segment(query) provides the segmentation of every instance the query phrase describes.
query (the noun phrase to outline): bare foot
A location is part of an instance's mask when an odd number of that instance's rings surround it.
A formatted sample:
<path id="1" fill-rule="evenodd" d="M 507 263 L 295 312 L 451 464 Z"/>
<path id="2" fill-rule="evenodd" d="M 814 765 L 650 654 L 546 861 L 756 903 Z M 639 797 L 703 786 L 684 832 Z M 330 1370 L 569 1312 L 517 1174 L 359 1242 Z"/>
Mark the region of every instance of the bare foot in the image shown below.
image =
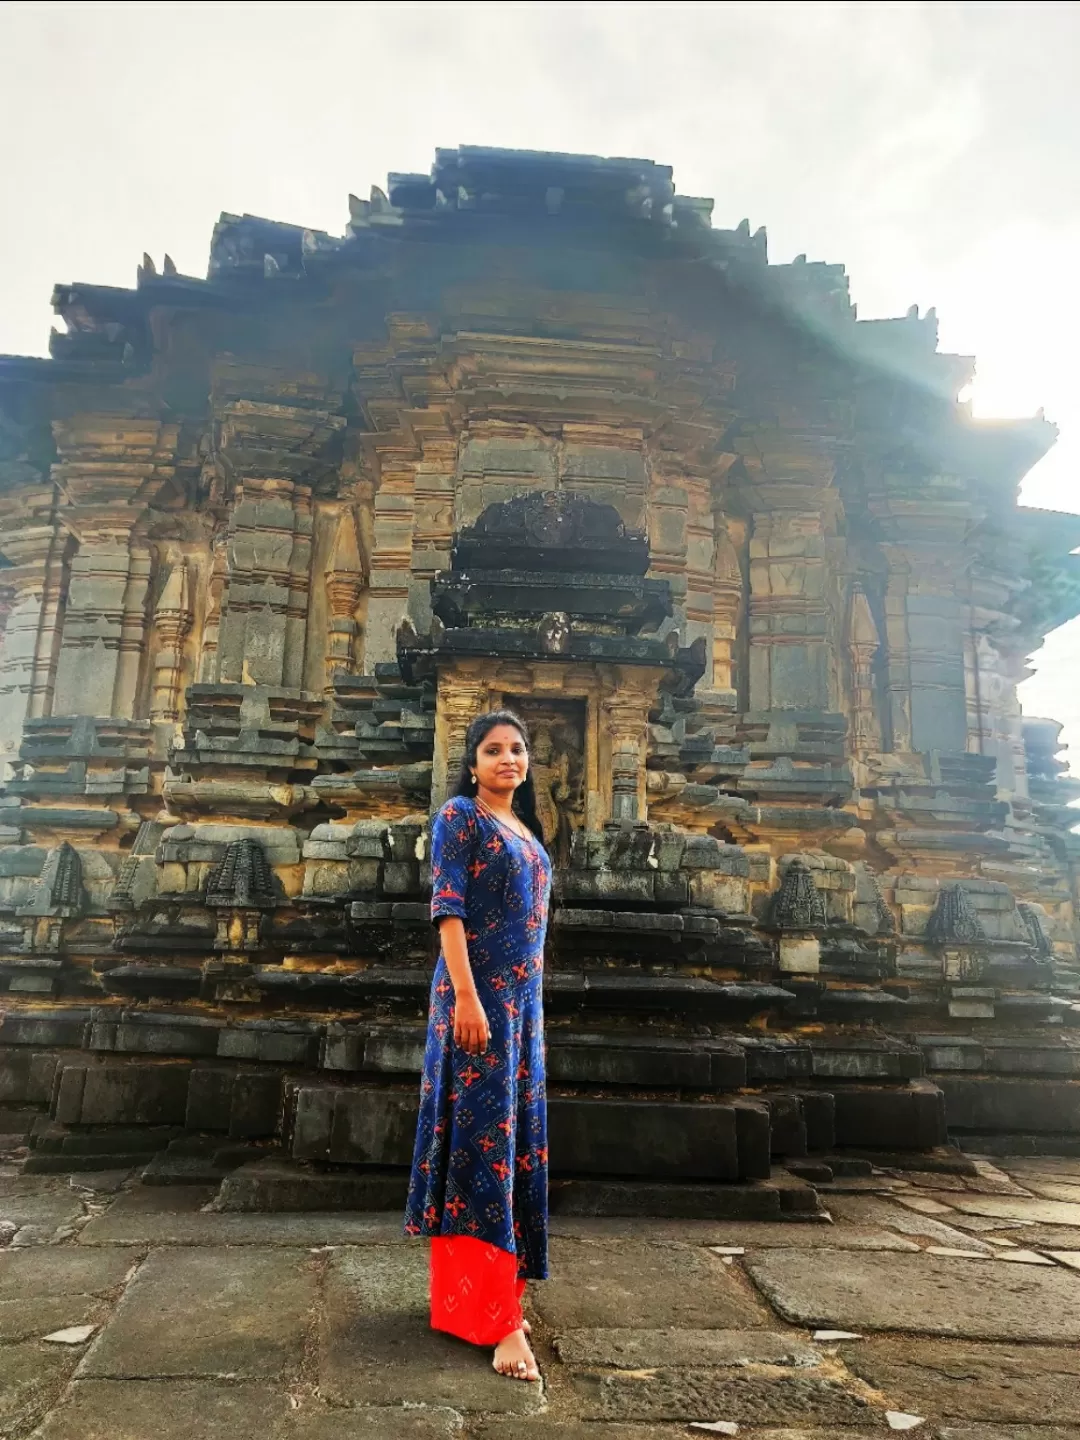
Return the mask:
<path id="1" fill-rule="evenodd" d="M 527 1342 L 524 1330 L 519 1328 L 506 1337 L 494 1350 L 493 1366 L 499 1374 L 518 1380 L 533 1382 L 539 1381 L 540 1375 L 533 1353 Z"/>
<path id="2" fill-rule="evenodd" d="M 521 1328 L 526 1338 L 531 1337 L 531 1327 L 529 1322 L 523 1318 Z"/>

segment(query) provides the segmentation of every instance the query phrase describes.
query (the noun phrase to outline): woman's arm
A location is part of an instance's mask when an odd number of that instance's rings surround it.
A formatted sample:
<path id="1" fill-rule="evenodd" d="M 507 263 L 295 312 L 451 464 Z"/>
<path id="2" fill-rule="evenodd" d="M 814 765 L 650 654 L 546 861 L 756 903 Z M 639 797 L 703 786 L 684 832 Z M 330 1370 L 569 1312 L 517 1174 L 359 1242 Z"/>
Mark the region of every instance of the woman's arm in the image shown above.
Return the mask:
<path id="1" fill-rule="evenodd" d="M 490 1027 L 476 988 L 469 958 L 463 920 L 455 916 L 443 916 L 439 922 L 442 951 L 455 993 L 454 1024 L 454 1043 L 471 1055 L 486 1051 L 490 1035 Z"/>
<path id="2" fill-rule="evenodd" d="M 432 830 L 432 920 L 439 928 L 442 951 L 455 993 L 454 1022 L 454 1042 L 470 1054 L 479 1054 L 487 1048 L 490 1032 L 488 1022 L 477 992 L 469 958 L 464 923 L 467 916 L 466 896 L 469 882 L 469 864 L 474 855 L 477 836 L 473 810 L 468 800 L 454 800 L 445 805 L 434 818 Z"/>

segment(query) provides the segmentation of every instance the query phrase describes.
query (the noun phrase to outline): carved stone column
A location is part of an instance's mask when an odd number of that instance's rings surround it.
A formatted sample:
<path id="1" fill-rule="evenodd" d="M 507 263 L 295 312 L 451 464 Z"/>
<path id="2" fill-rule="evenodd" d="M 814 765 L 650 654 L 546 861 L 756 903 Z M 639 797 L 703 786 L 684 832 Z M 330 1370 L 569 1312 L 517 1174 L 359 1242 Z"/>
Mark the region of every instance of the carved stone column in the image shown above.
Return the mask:
<path id="1" fill-rule="evenodd" d="M 610 820 L 615 823 L 637 823 L 646 820 L 646 780 L 645 763 L 649 709 L 655 702 L 659 677 L 654 671 L 632 671 L 625 667 L 617 667 L 614 683 L 601 701 L 601 741 L 602 759 L 609 767 L 611 790 Z"/>
<path id="2" fill-rule="evenodd" d="M 311 583 L 312 485 L 331 468 L 334 441 L 347 422 L 335 412 L 339 397 L 322 377 L 217 361 L 212 384 L 216 461 L 233 493 L 226 542 L 227 571 L 218 623 L 216 673 L 208 681 L 303 688 L 307 644 L 308 598 Z"/>
<path id="3" fill-rule="evenodd" d="M 456 780 L 464 753 L 466 731 L 472 719 L 491 708 L 491 679 L 481 661 L 472 666 L 467 662 L 444 671 L 439 675 L 431 795 L 431 804 L 433 813 L 446 800 Z"/>
<path id="4" fill-rule="evenodd" d="M 735 664 L 739 620 L 743 602 L 743 577 L 738 555 L 729 530 L 725 527 L 716 534 L 713 594 L 713 625 L 712 688 L 717 691 L 735 692 L 736 687 Z"/>
<path id="5" fill-rule="evenodd" d="M 134 527 L 171 473 L 178 427 L 153 420 L 110 415 L 84 415 L 52 425 L 60 458 L 52 470 L 62 496 L 58 514 L 61 523 L 79 544 L 71 563 L 52 710 L 58 715 L 134 716 L 145 640 L 151 557 L 146 546 L 133 541 Z"/>
<path id="6" fill-rule="evenodd" d="M 968 729 L 965 669 L 965 634 L 969 608 L 959 599 L 958 590 L 967 584 L 962 561 L 965 535 L 975 512 L 968 502 L 942 500 L 921 492 L 899 493 L 899 480 L 896 493 L 880 493 L 870 502 L 882 535 L 882 549 L 889 567 L 885 606 L 890 716 L 890 748 L 897 751 L 941 751 L 959 753 L 966 749 Z"/>
<path id="7" fill-rule="evenodd" d="M 64 562 L 71 543 L 67 534 L 58 534 L 53 526 L 54 489 L 51 485 L 9 492 L 0 503 L 0 553 L 9 563 L 2 576 L 10 595 L 8 616 L 0 647 L 0 771 L 18 755 L 24 719 L 43 716 L 50 706 L 58 640 L 57 620 L 64 579 Z"/>
<path id="8" fill-rule="evenodd" d="M 206 615 L 203 623 L 198 668 L 198 683 L 215 683 L 218 672 L 218 654 L 221 620 L 221 611 L 228 571 L 226 541 L 224 533 L 216 535 L 212 545 L 212 557 L 210 575 L 207 590 Z"/>
<path id="9" fill-rule="evenodd" d="M 750 546 L 750 615 L 749 710 L 756 712 L 775 710 L 833 711 L 834 682 L 829 655 L 826 542 L 821 510 L 810 508 L 817 493 L 810 487 L 769 484 L 755 490 L 755 506 L 765 499 L 768 508 L 755 511 Z"/>
<path id="10" fill-rule="evenodd" d="M 860 757 L 881 749 L 881 735 L 876 711 L 872 664 L 880 643 L 878 633 L 867 597 L 859 585 L 852 590 L 848 621 L 847 641 L 851 668 L 852 694 L 852 743 L 855 754 Z"/>
<path id="11" fill-rule="evenodd" d="M 158 648 L 155 653 L 151 708 L 151 720 L 176 721 L 179 715 L 184 643 L 191 629 L 193 619 L 190 578 L 187 563 L 183 558 L 173 558 L 168 574 L 154 613 L 154 623 Z"/>
<path id="12" fill-rule="evenodd" d="M 329 605 L 328 628 L 325 660 L 327 689 L 331 690 L 335 671 L 353 672 L 355 664 L 355 643 L 359 628 L 356 613 L 364 582 L 364 569 L 361 559 L 354 510 L 349 507 L 343 510 L 337 524 L 334 541 L 326 571 L 326 587 Z"/>

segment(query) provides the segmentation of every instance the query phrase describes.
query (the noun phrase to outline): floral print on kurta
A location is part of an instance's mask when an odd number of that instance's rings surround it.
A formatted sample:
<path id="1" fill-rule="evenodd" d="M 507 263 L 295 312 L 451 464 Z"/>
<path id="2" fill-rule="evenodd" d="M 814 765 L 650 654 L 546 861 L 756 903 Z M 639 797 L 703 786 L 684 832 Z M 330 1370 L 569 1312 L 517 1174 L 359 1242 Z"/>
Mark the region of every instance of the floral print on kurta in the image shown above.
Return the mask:
<path id="1" fill-rule="evenodd" d="M 475 984 L 491 1030 L 487 1051 L 472 1056 L 454 1044 L 454 990 L 441 953 L 433 976 L 418 1125 L 405 1222 L 407 1235 L 469 1235 L 516 1255 L 518 1276 L 537 1280 L 547 1276 L 547 1150 L 542 997 L 543 954 L 552 868 L 540 843 L 519 838 L 474 800 L 460 796 L 444 804 L 432 826 L 432 920 L 455 915 L 463 920 Z"/>

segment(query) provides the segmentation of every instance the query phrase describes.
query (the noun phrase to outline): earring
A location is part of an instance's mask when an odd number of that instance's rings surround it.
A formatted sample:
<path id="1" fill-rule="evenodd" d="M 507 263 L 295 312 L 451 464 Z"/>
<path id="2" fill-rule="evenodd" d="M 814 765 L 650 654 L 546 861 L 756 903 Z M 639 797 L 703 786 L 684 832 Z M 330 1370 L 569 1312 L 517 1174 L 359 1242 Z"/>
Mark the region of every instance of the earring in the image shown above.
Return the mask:
<path id="1" fill-rule="evenodd" d="M 470 776 L 471 784 L 475 787 L 478 785 L 477 776 L 475 772 L 471 772 Z"/>

